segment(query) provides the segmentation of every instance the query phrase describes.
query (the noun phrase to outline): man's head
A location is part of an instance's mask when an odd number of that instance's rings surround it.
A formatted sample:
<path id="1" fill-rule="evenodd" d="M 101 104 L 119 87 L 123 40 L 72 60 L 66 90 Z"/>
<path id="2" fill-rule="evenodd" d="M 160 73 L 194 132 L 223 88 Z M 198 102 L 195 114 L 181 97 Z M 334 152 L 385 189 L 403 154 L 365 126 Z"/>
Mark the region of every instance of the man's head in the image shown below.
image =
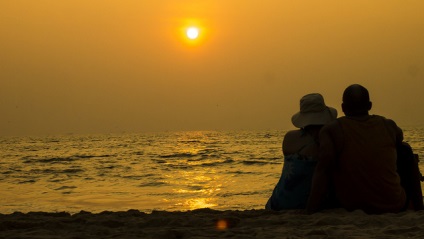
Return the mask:
<path id="1" fill-rule="evenodd" d="M 368 115 L 368 111 L 372 108 L 372 104 L 370 101 L 368 90 L 364 87 L 358 84 L 353 84 L 346 88 L 343 94 L 343 98 L 342 109 L 346 116 L 355 116 Z"/>

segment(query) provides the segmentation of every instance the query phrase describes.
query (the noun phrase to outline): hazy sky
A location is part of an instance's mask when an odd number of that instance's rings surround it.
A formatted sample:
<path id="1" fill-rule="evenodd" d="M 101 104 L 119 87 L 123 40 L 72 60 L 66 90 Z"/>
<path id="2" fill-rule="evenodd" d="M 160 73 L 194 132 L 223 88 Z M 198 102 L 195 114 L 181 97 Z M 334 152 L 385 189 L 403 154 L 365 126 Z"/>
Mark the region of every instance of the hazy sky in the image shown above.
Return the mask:
<path id="1" fill-rule="evenodd" d="M 360 83 L 369 89 L 374 108 L 371 112 L 394 119 L 400 126 L 424 124 L 424 1 L 418 0 L 202 0 L 0 0 L 0 135 L 20 135 L 74 133 L 132 132 L 176 130 L 255 129 L 292 129 L 290 118 L 299 109 L 299 100 L 304 94 L 318 92 L 323 94 L 327 104 L 340 110 L 342 92 L 349 84 Z M 184 29 L 191 24 L 200 28 L 200 38 L 192 42 L 185 37 Z"/>

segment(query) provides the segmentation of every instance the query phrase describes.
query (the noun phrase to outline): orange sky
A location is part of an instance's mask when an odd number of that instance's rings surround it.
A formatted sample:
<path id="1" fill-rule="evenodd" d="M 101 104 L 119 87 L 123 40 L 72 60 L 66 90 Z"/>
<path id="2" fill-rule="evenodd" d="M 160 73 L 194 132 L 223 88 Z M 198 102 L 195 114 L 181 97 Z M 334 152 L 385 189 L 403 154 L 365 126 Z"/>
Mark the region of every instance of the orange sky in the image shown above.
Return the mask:
<path id="1" fill-rule="evenodd" d="M 424 123 L 424 115 L 421 109 L 424 102 L 424 19 L 424 2 L 420 0 L 345 0 L 298 1 L 192 0 L 124 0 L 120 1 L 86 0 L 5 0 L 0 2 L 0 129 L 0 135 L 19 135 L 75 133 L 132 132 L 174 130 L 259 129 L 291 129 L 290 117 L 298 110 L 300 97 L 307 93 L 318 92 L 323 94 L 328 104 L 340 110 L 341 94 L 349 84 L 360 83 L 369 89 L 374 108 L 370 113 L 381 114 L 393 119 L 401 125 L 419 125 Z M 184 27 L 194 22 L 201 28 L 201 36 L 195 44 L 190 43 L 182 34 Z"/>

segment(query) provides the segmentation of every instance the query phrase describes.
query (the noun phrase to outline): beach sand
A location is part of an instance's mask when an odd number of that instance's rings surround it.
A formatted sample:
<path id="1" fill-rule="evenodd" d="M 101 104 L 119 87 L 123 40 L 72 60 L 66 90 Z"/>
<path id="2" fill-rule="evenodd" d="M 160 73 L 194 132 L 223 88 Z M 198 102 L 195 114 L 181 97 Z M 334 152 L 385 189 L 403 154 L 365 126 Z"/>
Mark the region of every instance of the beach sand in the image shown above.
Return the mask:
<path id="1" fill-rule="evenodd" d="M 0 238 L 38 238 L 42 239 L 49 238 L 161 238 L 167 239 L 178 238 L 424 238 L 424 211 L 416 212 L 410 211 L 397 214 L 368 215 L 360 211 L 348 212 L 341 209 L 328 210 L 311 215 L 302 214 L 297 211 L 274 212 L 262 210 L 230 211 L 220 211 L 208 209 L 201 209 L 185 212 L 177 212 L 155 211 L 151 213 L 144 213 L 137 210 L 131 210 L 124 212 L 112 212 L 92 213 L 83 211 L 72 215 L 64 212 L 53 213 L 39 212 L 4 214 L 0 214 Z"/>

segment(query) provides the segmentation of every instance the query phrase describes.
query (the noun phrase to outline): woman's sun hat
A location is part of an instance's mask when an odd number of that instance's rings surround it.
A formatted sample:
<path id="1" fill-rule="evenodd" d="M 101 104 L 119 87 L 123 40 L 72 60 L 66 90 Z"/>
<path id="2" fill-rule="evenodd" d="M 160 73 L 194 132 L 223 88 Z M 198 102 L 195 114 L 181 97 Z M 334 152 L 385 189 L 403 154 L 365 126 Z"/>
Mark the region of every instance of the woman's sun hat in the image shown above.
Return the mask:
<path id="1" fill-rule="evenodd" d="M 337 118 L 337 110 L 334 108 L 326 106 L 322 95 L 318 93 L 311 93 L 313 94 L 308 94 L 302 97 L 300 101 L 300 111 L 292 116 L 292 121 L 293 125 L 299 128 L 303 128 L 309 125 L 323 125 Z"/>

